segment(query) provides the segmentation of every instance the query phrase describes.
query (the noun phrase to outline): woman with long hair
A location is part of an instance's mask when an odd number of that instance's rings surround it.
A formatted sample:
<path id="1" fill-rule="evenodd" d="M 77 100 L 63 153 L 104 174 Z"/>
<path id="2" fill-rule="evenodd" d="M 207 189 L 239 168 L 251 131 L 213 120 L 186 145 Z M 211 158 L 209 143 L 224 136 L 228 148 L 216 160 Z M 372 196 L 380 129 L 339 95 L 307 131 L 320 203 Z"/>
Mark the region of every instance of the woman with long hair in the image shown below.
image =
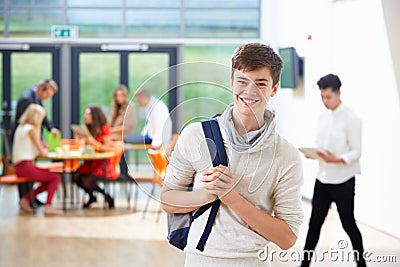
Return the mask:
<path id="1" fill-rule="evenodd" d="M 135 128 L 136 124 L 136 115 L 135 108 L 129 101 L 129 91 L 125 85 L 121 84 L 114 90 L 113 97 L 113 106 L 111 115 L 110 119 L 110 123 L 112 134 L 112 140 L 121 141 L 123 138 L 123 136 L 128 136 L 132 134 Z"/>
<path id="2" fill-rule="evenodd" d="M 60 176 L 56 173 L 49 172 L 48 170 L 42 169 L 36 166 L 34 161 L 38 155 L 45 156 L 48 151 L 47 147 L 43 140 L 41 140 L 41 127 L 43 120 L 45 117 L 45 111 L 43 107 L 37 104 L 30 104 L 20 118 L 18 127 L 16 129 L 14 137 L 12 157 L 16 175 L 29 178 L 32 181 L 42 183 L 33 192 L 32 200 L 29 193 L 22 197 L 19 202 L 21 209 L 27 212 L 32 212 L 33 210 L 30 205 L 30 202 L 39 194 L 47 190 L 47 199 L 44 211 L 45 214 L 62 214 L 61 210 L 54 209 L 52 206 L 52 200 L 60 182 Z"/>
<path id="3" fill-rule="evenodd" d="M 104 166 L 104 159 L 98 160 L 85 160 L 83 164 L 73 176 L 73 181 L 89 195 L 89 200 L 83 206 L 83 208 L 89 208 L 92 203 L 96 202 L 96 198 L 94 194 L 94 190 L 104 195 L 109 208 L 114 208 L 114 199 L 101 188 L 98 184 L 99 179 L 113 176 L 114 168 L 113 159 L 107 159 Z M 87 129 L 87 134 L 80 137 L 85 139 L 85 144 L 93 147 L 98 152 L 111 151 L 111 129 L 107 121 L 107 119 L 100 107 L 95 106 L 91 106 L 86 109 L 84 115 L 84 123 Z"/>

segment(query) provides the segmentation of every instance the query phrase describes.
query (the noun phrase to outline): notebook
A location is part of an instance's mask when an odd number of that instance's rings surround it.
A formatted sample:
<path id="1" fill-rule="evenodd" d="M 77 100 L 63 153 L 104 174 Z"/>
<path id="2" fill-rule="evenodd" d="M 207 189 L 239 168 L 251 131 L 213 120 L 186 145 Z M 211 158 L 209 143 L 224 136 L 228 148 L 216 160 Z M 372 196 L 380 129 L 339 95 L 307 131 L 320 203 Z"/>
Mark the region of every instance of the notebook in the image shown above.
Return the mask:
<path id="1" fill-rule="evenodd" d="M 61 146 L 61 132 L 60 132 L 57 134 L 55 134 L 51 132 L 47 132 L 46 140 L 49 150 L 49 152 L 55 152 L 55 148 Z"/>

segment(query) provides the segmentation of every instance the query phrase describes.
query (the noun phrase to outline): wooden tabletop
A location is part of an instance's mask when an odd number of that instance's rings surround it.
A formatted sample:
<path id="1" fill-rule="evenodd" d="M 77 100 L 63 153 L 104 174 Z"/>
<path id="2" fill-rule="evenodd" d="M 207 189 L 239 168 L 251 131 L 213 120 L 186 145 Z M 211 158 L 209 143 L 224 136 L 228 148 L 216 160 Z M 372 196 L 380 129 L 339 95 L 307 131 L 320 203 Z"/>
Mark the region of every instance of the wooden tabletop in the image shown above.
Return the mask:
<path id="1" fill-rule="evenodd" d="M 151 148 L 151 144 L 134 144 L 124 143 L 124 149 L 127 150 L 148 150 L 146 149 Z"/>

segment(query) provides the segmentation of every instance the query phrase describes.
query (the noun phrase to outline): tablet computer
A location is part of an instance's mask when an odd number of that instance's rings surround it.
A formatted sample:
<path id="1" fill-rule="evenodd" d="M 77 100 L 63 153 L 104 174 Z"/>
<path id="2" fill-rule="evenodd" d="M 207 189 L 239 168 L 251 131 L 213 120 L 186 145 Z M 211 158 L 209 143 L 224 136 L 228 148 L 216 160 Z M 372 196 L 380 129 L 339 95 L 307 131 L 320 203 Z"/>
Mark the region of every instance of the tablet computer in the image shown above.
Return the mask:
<path id="1" fill-rule="evenodd" d="M 318 154 L 319 152 L 323 153 L 323 152 L 315 148 L 307 147 L 300 147 L 299 149 L 307 158 L 314 159 L 322 159 Z"/>
<path id="2" fill-rule="evenodd" d="M 77 134 L 81 136 L 86 136 L 87 134 L 85 129 L 83 128 L 85 127 L 77 124 L 72 124 L 71 127 L 72 131 Z"/>

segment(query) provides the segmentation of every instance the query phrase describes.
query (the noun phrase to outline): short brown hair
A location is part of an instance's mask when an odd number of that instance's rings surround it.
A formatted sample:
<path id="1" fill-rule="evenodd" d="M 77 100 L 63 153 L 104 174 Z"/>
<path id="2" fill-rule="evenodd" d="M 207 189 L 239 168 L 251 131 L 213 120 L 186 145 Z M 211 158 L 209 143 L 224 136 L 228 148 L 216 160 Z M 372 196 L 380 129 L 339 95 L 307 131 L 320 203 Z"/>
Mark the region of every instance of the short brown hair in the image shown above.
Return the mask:
<path id="1" fill-rule="evenodd" d="M 241 46 L 236 49 L 233 54 L 231 60 L 231 68 L 232 66 L 231 78 L 233 78 L 234 70 L 245 71 L 250 71 L 258 69 L 264 67 L 268 67 L 271 71 L 271 75 L 273 79 L 273 87 L 280 79 L 281 72 L 283 67 L 283 61 L 279 54 L 275 52 L 273 48 L 267 45 L 259 43 L 249 43 Z"/>
<path id="2" fill-rule="evenodd" d="M 37 86 L 43 88 L 44 91 L 50 89 L 52 89 L 56 94 L 58 91 L 58 84 L 54 80 L 48 79 L 44 79 L 46 80 L 41 80 Z"/>
<path id="3" fill-rule="evenodd" d="M 135 93 L 134 96 L 136 98 L 144 97 L 149 98 L 150 96 L 149 92 L 145 89 L 143 88 L 138 89 Z"/>

